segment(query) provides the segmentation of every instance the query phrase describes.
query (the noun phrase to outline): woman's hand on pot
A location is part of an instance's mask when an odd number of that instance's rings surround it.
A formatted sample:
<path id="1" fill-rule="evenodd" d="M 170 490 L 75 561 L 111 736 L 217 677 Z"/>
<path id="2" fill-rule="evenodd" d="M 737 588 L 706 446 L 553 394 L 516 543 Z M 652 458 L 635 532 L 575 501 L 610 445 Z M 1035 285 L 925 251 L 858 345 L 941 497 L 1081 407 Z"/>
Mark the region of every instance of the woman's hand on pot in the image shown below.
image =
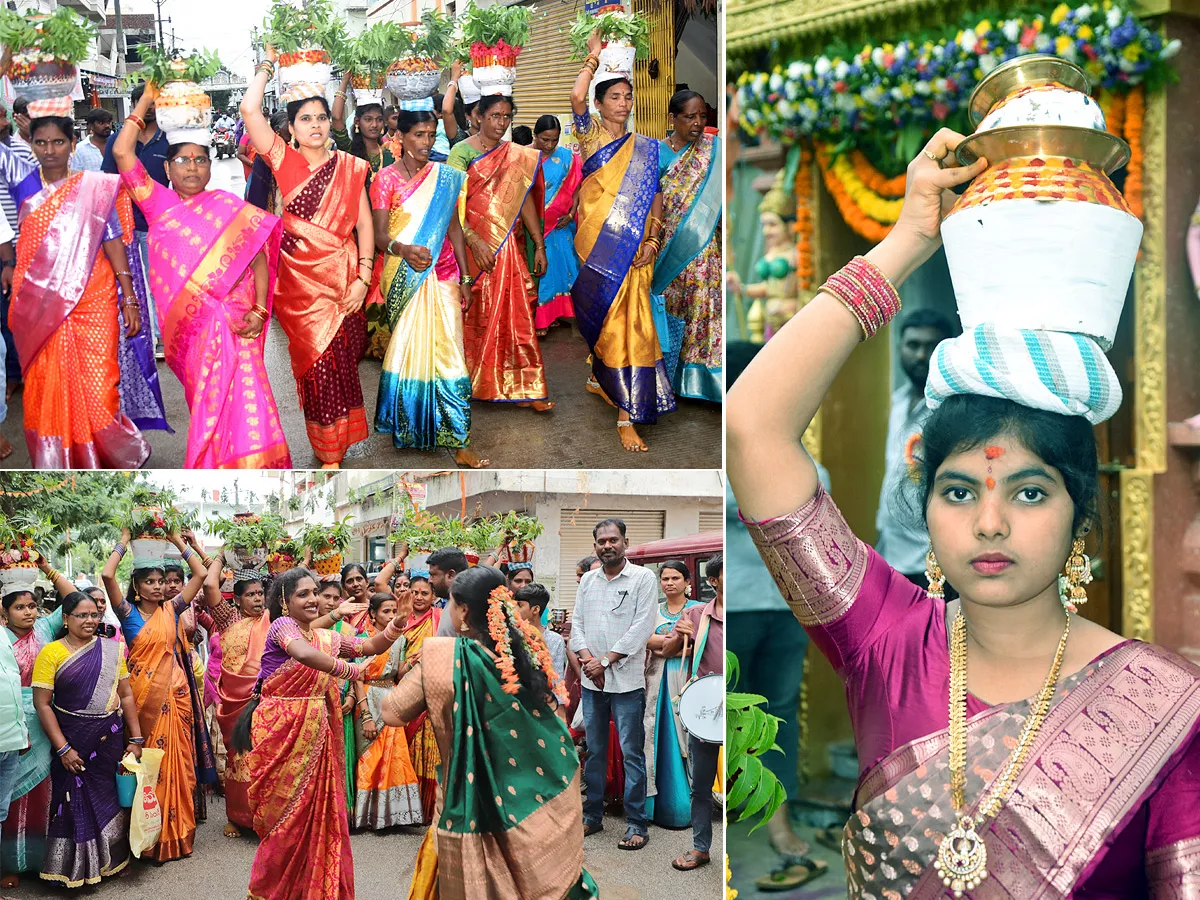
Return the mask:
<path id="1" fill-rule="evenodd" d="M 943 219 L 958 199 L 952 188 L 967 182 L 983 172 L 988 166 L 987 159 L 980 158 L 970 166 L 958 166 L 954 153 L 965 137 L 945 127 L 936 133 L 908 166 L 904 201 L 901 212 L 891 235 L 914 237 L 922 242 L 936 246 L 941 244 L 940 226 Z"/>
<path id="2" fill-rule="evenodd" d="M 598 27 L 589 35 L 586 45 L 590 55 L 598 56 L 603 47 L 603 41 Z"/>

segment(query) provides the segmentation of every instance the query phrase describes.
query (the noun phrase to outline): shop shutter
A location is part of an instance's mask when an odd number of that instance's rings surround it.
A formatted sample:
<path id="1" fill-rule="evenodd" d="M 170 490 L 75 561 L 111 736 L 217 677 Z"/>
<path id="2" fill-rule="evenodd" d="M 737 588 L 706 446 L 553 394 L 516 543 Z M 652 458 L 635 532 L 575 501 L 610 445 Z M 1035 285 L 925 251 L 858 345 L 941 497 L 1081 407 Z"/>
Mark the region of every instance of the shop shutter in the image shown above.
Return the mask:
<path id="1" fill-rule="evenodd" d="M 524 49 L 518 60 L 514 97 L 518 110 L 514 123 L 532 127 L 540 116 L 549 114 L 558 117 L 565 129 L 571 121 L 571 91 L 582 63 L 569 60 L 569 42 L 567 33 L 572 22 L 584 7 L 584 0 L 537 0 L 524 4 L 535 10 L 529 44 Z"/>
<path id="2" fill-rule="evenodd" d="M 560 550 L 557 595 L 554 599 L 554 608 L 573 609 L 577 586 L 575 567 L 578 560 L 595 552 L 592 530 L 596 523 L 608 518 L 620 518 L 626 523 L 629 546 L 633 546 L 662 539 L 664 535 L 665 511 L 659 510 L 580 509 L 562 508 L 560 531 Z"/>
<path id="3" fill-rule="evenodd" d="M 633 0 L 632 9 L 646 17 L 651 24 L 650 53 L 648 59 L 636 61 L 634 70 L 635 124 L 637 133 L 656 139 L 665 139 L 668 131 L 668 106 L 675 89 L 675 5 L 657 0 Z M 656 58 L 658 62 L 657 78 L 651 78 L 649 63 Z"/>
<path id="4" fill-rule="evenodd" d="M 699 527 L 701 532 L 718 531 L 724 531 L 724 520 L 725 514 L 723 509 L 708 510 L 702 509 L 699 514 Z"/>

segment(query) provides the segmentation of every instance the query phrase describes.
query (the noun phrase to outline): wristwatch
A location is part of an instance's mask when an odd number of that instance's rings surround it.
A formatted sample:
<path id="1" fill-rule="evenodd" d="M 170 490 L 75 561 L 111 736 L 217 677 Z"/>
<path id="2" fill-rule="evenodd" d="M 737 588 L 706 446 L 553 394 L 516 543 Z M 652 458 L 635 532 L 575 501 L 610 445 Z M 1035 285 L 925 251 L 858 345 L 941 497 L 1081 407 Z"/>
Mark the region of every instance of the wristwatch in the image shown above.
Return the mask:
<path id="1" fill-rule="evenodd" d="M 606 669 L 611 665 L 611 661 L 607 656 L 603 656 L 600 663 L 602 668 Z"/>

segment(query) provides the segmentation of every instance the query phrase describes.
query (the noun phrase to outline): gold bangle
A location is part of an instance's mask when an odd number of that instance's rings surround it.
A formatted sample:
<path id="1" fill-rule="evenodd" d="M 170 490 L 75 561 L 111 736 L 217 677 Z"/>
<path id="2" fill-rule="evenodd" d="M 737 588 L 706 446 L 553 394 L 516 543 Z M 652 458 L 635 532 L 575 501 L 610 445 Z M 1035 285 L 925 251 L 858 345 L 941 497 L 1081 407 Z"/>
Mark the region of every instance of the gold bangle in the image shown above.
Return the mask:
<path id="1" fill-rule="evenodd" d="M 369 290 L 371 285 L 369 280 L 365 279 L 364 280 L 360 275 L 357 280 L 363 283 Z"/>
<path id="2" fill-rule="evenodd" d="M 116 277 L 124 276 L 132 278 L 131 272 L 127 271 L 120 271 L 114 273 Z"/>

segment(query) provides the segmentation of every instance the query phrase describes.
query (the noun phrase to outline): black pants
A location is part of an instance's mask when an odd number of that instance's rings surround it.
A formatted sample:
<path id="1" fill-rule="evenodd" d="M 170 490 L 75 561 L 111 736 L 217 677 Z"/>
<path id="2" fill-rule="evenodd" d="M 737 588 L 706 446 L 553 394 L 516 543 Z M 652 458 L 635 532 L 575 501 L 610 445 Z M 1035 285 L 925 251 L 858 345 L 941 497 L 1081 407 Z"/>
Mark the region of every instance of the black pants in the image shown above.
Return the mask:
<path id="1" fill-rule="evenodd" d="M 688 750 L 692 768 L 691 809 L 694 849 L 707 854 L 710 850 L 712 841 L 713 789 L 717 773 L 718 762 L 721 745 L 703 742 L 689 735 L 688 740 Z"/>

